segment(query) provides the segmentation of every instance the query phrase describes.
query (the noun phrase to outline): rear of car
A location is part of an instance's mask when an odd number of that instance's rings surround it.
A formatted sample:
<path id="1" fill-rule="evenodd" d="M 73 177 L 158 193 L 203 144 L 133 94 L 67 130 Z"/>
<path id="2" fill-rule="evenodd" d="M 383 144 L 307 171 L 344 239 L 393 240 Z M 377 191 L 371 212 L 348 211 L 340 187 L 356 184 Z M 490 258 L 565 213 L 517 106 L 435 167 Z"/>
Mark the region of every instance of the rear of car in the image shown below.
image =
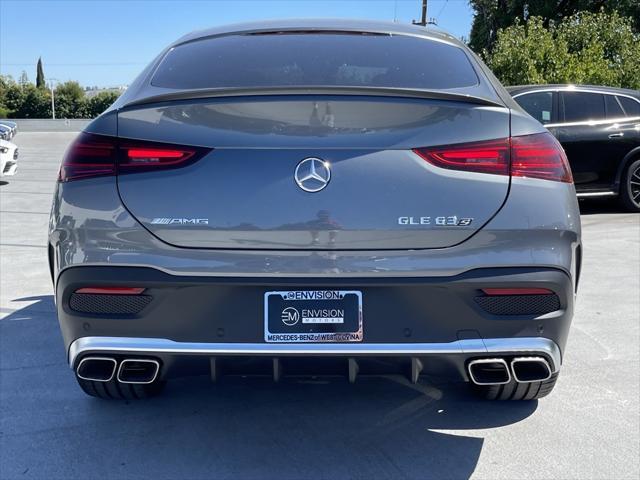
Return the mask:
<path id="1" fill-rule="evenodd" d="M 572 315 L 580 261 L 580 226 L 571 173 L 557 141 L 521 110 L 474 55 L 449 35 L 393 24 L 298 22 L 250 25 L 191 34 L 172 45 L 147 68 L 110 110 L 90 124 L 70 147 L 63 162 L 51 216 L 49 253 L 61 327 L 71 366 L 87 394 L 104 397 L 135 397 L 156 393 L 165 380 L 185 374 L 208 373 L 214 378 L 227 373 L 290 374 L 344 373 L 353 382 L 362 373 L 405 373 L 415 382 L 421 374 L 442 374 L 472 382 L 488 398 L 536 398 L 548 393 L 557 377 Z"/>

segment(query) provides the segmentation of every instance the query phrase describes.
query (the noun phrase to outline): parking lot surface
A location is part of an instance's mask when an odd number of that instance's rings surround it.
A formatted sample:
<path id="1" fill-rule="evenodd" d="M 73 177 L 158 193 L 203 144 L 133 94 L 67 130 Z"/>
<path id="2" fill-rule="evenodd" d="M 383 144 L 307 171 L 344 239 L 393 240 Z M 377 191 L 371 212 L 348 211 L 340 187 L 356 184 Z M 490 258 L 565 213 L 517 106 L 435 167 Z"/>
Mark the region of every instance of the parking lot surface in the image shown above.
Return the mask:
<path id="1" fill-rule="evenodd" d="M 277 385 L 266 379 L 227 379 L 212 385 L 204 376 L 171 382 L 162 397 L 140 402 L 109 402 L 87 397 L 79 389 L 67 364 L 56 318 L 46 257 L 47 222 L 59 161 L 74 133 L 22 132 L 14 139 L 21 151 L 18 173 L 0 186 L 0 418 L 0 475 L 1 479 L 58 478 L 70 479 L 137 478 L 172 479 L 236 478 L 240 479 L 359 478 L 505 478 L 568 478 L 637 479 L 640 474 L 640 386 L 640 215 L 619 212 L 614 203 L 583 203 L 584 262 L 576 312 L 559 382 L 552 395 L 537 402 L 483 402 L 467 395 L 466 386 L 429 379 L 413 386 L 400 377 L 361 378 L 352 386 L 343 378 L 301 381 L 288 379 Z"/>

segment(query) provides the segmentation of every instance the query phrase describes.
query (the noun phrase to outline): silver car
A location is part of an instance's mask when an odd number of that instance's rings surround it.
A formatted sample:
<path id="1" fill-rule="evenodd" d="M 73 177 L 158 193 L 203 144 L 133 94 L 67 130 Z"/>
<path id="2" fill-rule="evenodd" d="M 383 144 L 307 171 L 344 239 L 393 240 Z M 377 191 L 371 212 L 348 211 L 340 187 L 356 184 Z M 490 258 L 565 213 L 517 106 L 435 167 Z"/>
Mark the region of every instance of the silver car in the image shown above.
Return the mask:
<path id="1" fill-rule="evenodd" d="M 167 380 L 184 375 L 260 374 L 269 376 L 343 374 L 353 383 L 362 374 L 404 374 L 414 383 L 423 375 L 439 375 L 468 382 L 483 398 L 525 400 L 546 396 L 557 382 L 571 321 L 581 262 L 580 220 L 571 172 L 562 148 L 543 126 L 523 111 L 470 49 L 450 35 L 432 29 L 388 23 L 295 20 L 237 25 L 191 33 L 168 47 L 140 75 L 114 105 L 85 129 L 69 148 L 62 163 L 50 220 L 48 251 L 59 320 L 70 365 L 85 393 L 102 398 L 140 398 L 158 393 Z"/>

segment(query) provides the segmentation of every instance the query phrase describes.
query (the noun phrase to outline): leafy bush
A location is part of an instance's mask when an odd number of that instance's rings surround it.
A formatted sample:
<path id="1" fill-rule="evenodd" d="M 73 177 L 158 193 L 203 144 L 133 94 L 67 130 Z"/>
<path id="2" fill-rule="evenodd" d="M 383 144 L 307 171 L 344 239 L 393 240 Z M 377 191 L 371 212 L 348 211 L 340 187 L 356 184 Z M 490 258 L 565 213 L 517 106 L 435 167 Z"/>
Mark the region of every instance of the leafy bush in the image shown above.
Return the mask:
<path id="1" fill-rule="evenodd" d="M 86 118 L 85 95 L 84 91 L 78 82 L 68 81 L 57 86 L 54 91 L 55 97 L 55 106 L 56 118 Z"/>
<path id="2" fill-rule="evenodd" d="M 20 96 L 15 100 L 21 100 L 21 104 L 16 104 L 12 111 L 12 116 L 18 118 L 47 118 L 51 117 L 51 96 L 49 91 L 38 88 L 32 84 L 28 84 L 19 87 L 22 91 Z"/>
<path id="3" fill-rule="evenodd" d="M 532 17 L 525 23 L 519 23 L 498 32 L 497 40 L 491 53 L 484 50 L 483 54 L 488 65 L 502 82 L 509 85 L 524 84 L 558 83 L 594 84 L 640 89 L 640 35 L 634 31 L 632 20 L 616 14 L 580 12 L 546 28 L 541 17 Z"/>
<path id="4" fill-rule="evenodd" d="M 106 110 L 109 106 L 115 102 L 119 95 L 118 93 L 111 91 L 105 91 L 97 94 L 89 99 L 86 103 L 86 109 L 85 111 L 88 117 L 91 118 L 96 117 Z"/>

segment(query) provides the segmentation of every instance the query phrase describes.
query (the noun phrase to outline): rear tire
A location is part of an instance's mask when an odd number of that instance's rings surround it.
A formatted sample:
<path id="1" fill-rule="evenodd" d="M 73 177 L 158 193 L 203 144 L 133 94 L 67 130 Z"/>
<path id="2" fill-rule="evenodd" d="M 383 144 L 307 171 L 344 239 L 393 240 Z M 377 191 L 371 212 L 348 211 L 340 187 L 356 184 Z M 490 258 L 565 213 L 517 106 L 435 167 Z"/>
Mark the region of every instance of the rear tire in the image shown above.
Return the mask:
<path id="1" fill-rule="evenodd" d="M 625 209 L 632 212 L 640 212 L 640 159 L 637 159 L 628 166 L 622 176 L 620 187 L 620 201 Z"/>
<path id="2" fill-rule="evenodd" d="M 549 379 L 540 382 L 524 383 L 519 383 L 514 380 L 506 384 L 500 385 L 479 385 L 471 384 L 476 395 L 487 400 L 531 400 L 543 398 L 549 394 L 553 389 L 556 383 L 558 377 L 558 373 L 554 373 Z"/>
<path id="3" fill-rule="evenodd" d="M 157 380 L 150 384 L 129 384 L 121 383 L 114 379 L 107 382 L 101 382 L 82 379 L 76 376 L 76 379 L 79 385 L 86 394 L 95 397 L 103 399 L 126 400 L 134 400 L 153 397 L 159 395 L 164 388 L 166 382 Z"/>

